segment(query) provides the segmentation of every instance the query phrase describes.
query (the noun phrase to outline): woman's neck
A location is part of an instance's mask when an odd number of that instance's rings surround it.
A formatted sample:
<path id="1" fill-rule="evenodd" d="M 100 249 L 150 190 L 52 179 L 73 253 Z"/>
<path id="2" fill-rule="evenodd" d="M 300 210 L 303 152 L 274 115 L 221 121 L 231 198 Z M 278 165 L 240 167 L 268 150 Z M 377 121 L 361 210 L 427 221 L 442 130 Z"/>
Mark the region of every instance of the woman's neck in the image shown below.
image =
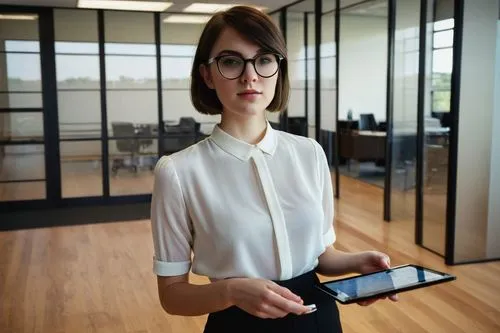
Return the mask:
<path id="1" fill-rule="evenodd" d="M 261 116 L 236 116 L 228 112 L 224 112 L 221 117 L 221 121 L 219 125 L 222 130 L 233 137 L 250 144 L 256 144 L 262 140 L 265 135 L 267 126 L 267 121 L 263 112 Z"/>

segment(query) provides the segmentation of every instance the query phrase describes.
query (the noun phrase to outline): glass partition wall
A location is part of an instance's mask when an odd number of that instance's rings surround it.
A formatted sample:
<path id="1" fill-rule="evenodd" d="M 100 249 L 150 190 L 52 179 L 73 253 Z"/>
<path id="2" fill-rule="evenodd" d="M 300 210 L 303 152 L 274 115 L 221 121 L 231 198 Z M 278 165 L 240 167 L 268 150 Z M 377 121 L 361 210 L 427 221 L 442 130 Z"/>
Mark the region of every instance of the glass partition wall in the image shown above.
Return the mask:
<path id="1" fill-rule="evenodd" d="M 153 138 L 153 130 L 158 126 L 158 110 L 156 54 L 153 13 L 135 13 L 115 11 L 105 11 L 104 16 L 104 42 L 106 85 L 106 105 L 108 140 L 108 159 L 110 178 L 110 195 L 150 194 L 153 187 L 153 176 L 151 172 L 157 157 L 157 143 Z"/>
<path id="2" fill-rule="evenodd" d="M 416 243 L 443 256 L 450 264 L 498 258 L 499 204 L 498 149 L 499 118 L 499 0 L 489 0 L 479 7 L 460 0 L 403 0 L 341 1 L 338 12 L 334 1 L 304 0 L 281 9 L 270 15 L 286 36 L 290 64 L 291 98 L 286 114 L 268 113 L 272 125 L 290 132 L 314 138 L 323 145 L 331 166 L 338 158 L 342 180 L 350 176 L 384 190 L 384 219 L 399 222 L 416 221 Z M 152 190 L 153 168 L 159 156 L 176 152 L 208 136 L 220 118 L 198 114 L 190 103 L 189 76 L 197 42 L 207 18 L 201 15 L 93 10 L 13 8 L 2 6 L 0 24 L 0 67 L 5 69 L 0 77 L 0 203 L 2 209 L 148 201 Z M 337 181 L 336 196 L 340 193 Z"/>
<path id="3" fill-rule="evenodd" d="M 0 115 L 0 202 L 46 199 L 46 179 L 44 118 L 42 98 L 42 80 L 40 50 L 39 13 L 12 13 L 0 11 L 7 18 L 0 20 L 0 70 Z"/>
<path id="4" fill-rule="evenodd" d="M 315 4 L 313 0 L 307 0 L 286 8 L 286 31 L 289 62 L 289 73 L 291 85 L 291 94 L 288 107 L 288 131 L 295 134 L 314 138 L 316 137 L 315 126 L 315 118 L 316 114 L 315 101 L 315 93 L 316 89 L 315 82 L 315 35 Z"/>
<path id="5" fill-rule="evenodd" d="M 339 108 L 338 113 L 339 153 L 339 166 L 340 174 L 354 178 L 378 187 L 383 188 L 386 175 L 385 165 L 386 151 L 386 118 L 388 45 L 388 0 L 376 0 L 357 3 L 342 2 L 340 13 L 339 68 Z"/>
<path id="6" fill-rule="evenodd" d="M 162 97 L 161 145 L 163 153 L 168 154 L 181 150 L 193 144 L 207 136 L 211 133 L 215 124 L 219 122 L 221 116 L 202 115 L 191 104 L 190 87 L 190 81 L 191 69 L 198 41 L 207 20 L 206 16 L 199 16 L 175 14 L 160 14 L 161 52 Z"/>
<path id="7" fill-rule="evenodd" d="M 322 0 L 321 31 L 321 41 L 319 50 L 320 82 L 320 142 L 326 152 L 328 161 L 331 166 L 335 166 L 334 156 L 336 155 L 335 145 L 337 126 L 337 80 L 337 54 L 336 31 L 336 12 L 335 1 Z M 335 183 L 338 177 L 332 177 Z M 334 186 L 337 193 L 337 186 Z"/>
<path id="8" fill-rule="evenodd" d="M 500 232 L 500 180 L 499 176 L 500 164 L 499 134 L 500 124 L 499 98 L 500 94 L 500 56 L 499 49 L 500 35 L 499 30 L 500 0 L 487 0 L 478 5 L 469 1 L 459 1 L 455 15 L 455 22 L 453 71 L 451 81 L 451 102 L 450 169 L 448 193 L 447 235 L 445 253 L 447 263 L 462 263 L 500 259 L 500 243 L 498 239 Z"/>
<path id="9" fill-rule="evenodd" d="M 394 17 L 395 17 L 393 73 L 392 116 L 392 160 L 390 173 L 391 211 L 391 219 L 411 221 L 411 223 L 415 220 L 417 143 L 419 63 L 420 5 L 419 1 L 404 0 L 396 2 Z"/>
<path id="10" fill-rule="evenodd" d="M 58 9 L 54 11 L 54 38 L 57 80 L 58 119 L 61 180 L 61 193 L 63 198 L 98 196 L 103 195 L 102 155 L 101 138 L 102 134 L 101 125 L 101 95 L 98 32 L 98 20 L 97 11 Z"/>
<path id="11" fill-rule="evenodd" d="M 417 234 L 417 241 L 427 248 L 443 256 L 445 254 L 448 194 L 449 188 L 448 180 L 451 118 L 452 114 L 451 105 L 451 80 L 453 65 L 454 8 L 454 1 L 444 0 L 428 1 L 427 6 L 426 42 L 425 55 L 425 75 L 426 79 L 424 90 L 425 96 L 423 112 L 422 174 L 422 215 L 417 217 L 417 224 L 421 220 L 421 226 Z"/>

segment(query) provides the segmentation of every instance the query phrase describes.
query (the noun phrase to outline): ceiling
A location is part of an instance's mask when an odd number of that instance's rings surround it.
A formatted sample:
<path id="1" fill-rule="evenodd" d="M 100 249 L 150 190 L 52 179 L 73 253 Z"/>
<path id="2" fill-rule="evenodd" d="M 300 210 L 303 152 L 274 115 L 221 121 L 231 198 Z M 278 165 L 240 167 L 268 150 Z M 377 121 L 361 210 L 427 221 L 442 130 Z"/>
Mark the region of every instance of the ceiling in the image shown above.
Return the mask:
<path id="1" fill-rule="evenodd" d="M 0 4 L 18 5 L 35 6 L 62 7 L 76 8 L 78 0 L 0 0 Z M 212 1 L 200 0 L 167 0 L 163 1 L 159 0 L 150 0 L 148 1 L 165 2 L 173 2 L 174 4 L 167 9 L 166 12 L 181 12 L 184 8 L 193 3 L 209 3 L 232 4 L 238 3 L 238 0 L 216 0 Z M 252 5 L 266 7 L 271 11 L 278 9 L 286 5 L 294 2 L 294 0 L 255 0 L 247 1 L 243 0 L 240 2 L 244 4 L 251 2 Z"/>
<path id="2" fill-rule="evenodd" d="M 273 11 L 281 8 L 289 4 L 296 2 L 296 0 L 240 0 L 212 0 L 148 0 L 151 1 L 163 2 L 167 1 L 175 3 L 167 9 L 166 12 L 182 12 L 183 9 L 194 2 L 209 3 L 232 4 L 240 2 L 268 8 L 267 12 Z M 387 9 L 387 0 L 375 0 L 371 1 L 355 0 L 341 0 L 341 8 L 347 8 L 346 13 L 361 15 L 368 15 L 381 16 L 386 15 Z M 0 0 L 0 4 L 32 6 L 64 7 L 71 8 L 76 8 L 78 0 Z M 290 7 L 288 11 L 295 12 L 314 12 L 314 0 L 305 0 Z M 323 12 L 327 12 L 335 9 L 335 0 L 323 0 Z"/>

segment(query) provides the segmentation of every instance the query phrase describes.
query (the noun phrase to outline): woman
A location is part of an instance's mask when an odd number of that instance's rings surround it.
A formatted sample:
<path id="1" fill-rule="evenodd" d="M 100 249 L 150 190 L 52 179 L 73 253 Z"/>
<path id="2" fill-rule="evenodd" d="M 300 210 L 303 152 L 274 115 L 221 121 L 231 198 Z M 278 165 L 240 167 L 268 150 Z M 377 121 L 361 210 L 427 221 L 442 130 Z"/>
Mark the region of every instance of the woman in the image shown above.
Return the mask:
<path id="1" fill-rule="evenodd" d="M 364 273 L 390 267 L 387 255 L 373 251 L 349 254 L 334 249 L 335 234 L 333 228 L 333 198 L 329 168 L 322 148 L 316 141 L 272 129 L 266 119 L 266 110 L 278 112 L 285 108 L 289 94 L 289 85 L 285 44 L 282 36 L 270 17 L 251 7 L 238 6 L 213 16 L 202 33 L 193 63 L 191 90 L 193 104 L 199 112 L 206 114 L 221 114 L 221 120 L 209 138 L 173 155 L 162 157 L 155 168 L 155 182 L 152 203 L 152 230 L 155 250 L 154 271 L 157 275 L 159 295 L 162 306 L 170 314 L 189 316 L 210 314 L 204 332 L 342 332 L 338 311 L 335 301 L 313 287 L 319 281 L 315 272 L 331 276 L 353 272 Z M 189 284 L 188 273 L 191 268 L 195 274 L 209 276 L 211 283 L 206 285 Z"/>

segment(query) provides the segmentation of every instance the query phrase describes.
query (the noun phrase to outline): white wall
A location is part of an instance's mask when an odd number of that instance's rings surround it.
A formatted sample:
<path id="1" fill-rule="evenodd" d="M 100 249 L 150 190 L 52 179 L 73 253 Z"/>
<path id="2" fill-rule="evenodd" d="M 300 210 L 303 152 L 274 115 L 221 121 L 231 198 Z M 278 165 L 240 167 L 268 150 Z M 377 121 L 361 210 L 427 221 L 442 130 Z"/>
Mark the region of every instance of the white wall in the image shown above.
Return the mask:
<path id="1" fill-rule="evenodd" d="M 466 0 L 464 8 L 464 21 L 459 116 L 457 174 L 455 259 L 459 261 L 485 258 L 488 226 L 491 155 L 491 146 L 493 113 L 495 94 L 495 72 L 498 8 L 498 0 L 483 0 L 481 6 L 477 6 L 476 1 Z"/>
<path id="2" fill-rule="evenodd" d="M 497 240 L 500 238 L 500 167 L 500 19 L 497 23 L 496 63 L 496 68 L 494 113 L 493 117 L 492 126 L 491 155 L 489 205 L 488 221 L 487 240 L 487 257 L 489 258 L 500 257 L 500 241 Z"/>
<path id="3" fill-rule="evenodd" d="M 358 16 L 343 14 L 341 16 L 339 81 L 340 88 L 339 95 L 339 119 L 346 119 L 348 110 L 352 109 L 354 118 L 357 119 L 361 113 L 373 113 L 377 121 L 384 121 L 386 117 L 386 82 L 387 60 L 387 19 L 382 17 Z"/>

